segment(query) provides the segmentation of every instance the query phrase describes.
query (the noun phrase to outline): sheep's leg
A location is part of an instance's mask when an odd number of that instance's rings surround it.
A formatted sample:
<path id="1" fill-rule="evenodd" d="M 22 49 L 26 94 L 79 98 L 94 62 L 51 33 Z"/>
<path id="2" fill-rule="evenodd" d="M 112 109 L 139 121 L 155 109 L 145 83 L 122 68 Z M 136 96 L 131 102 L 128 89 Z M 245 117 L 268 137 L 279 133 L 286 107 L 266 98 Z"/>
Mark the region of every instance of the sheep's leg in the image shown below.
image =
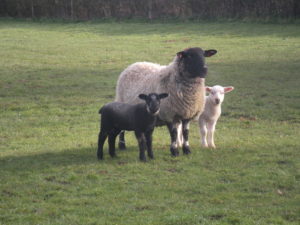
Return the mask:
<path id="1" fill-rule="evenodd" d="M 140 154 L 139 153 L 139 158 L 140 160 L 145 162 L 146 161 L 145 150 L 146 144 L 145 135 L 141 132 L 137 132 L 136 130 L 135 134 L 138 142 Z"/>
<path id="2" fill-rule="evenodd" d="M 167 124 L 171 138 L 171 144 L 170 149 L 172 156 L 178 156 L 179 154 L 177 141 L 178 133 L 178 127 L 180 123 L 180 121 L 175 121 L 177 122 L 169 123 Z"/>
<path id="3" fill-rule="evenodd" d="M 109 153 L 111 157 L 116 157 L 115 148 L 115 142 L 116 138 L 120 131 L 118 130 L 113 130 L 109 135 L 108 141 L 109 145 Z"/>
<path id="4" fill-rule="evenodd" d="M 153 130 L 146 132 L 145 137 L 146 137 L 146 141 L 147 149 L 148 157 L 152 159 L 154 158 L 152 148 L 152 136 Z"/>
<path id="5" fill-rule="evenodd" d="M 125 131 L 121 131 L 120 135 L 119 136 L 119 141 L 118 146 L 120 150 L 125 150 L 126 149 L 125 138 Z"/>
<path id="6" fill-rule="evenodd" d="M 208 146 L 212 148 L 216 148 L 215 144 L 214 143 L 214 134 L 215 130 L 216 122 L 210 122 L 207 124 L 208 132 L 208 136 L 207 134 L 208 140 Z"/>
<path id="7" fill-rule="evenodd" d="M 108 135 L 106 131 L 105 133 L 102 129 L 99 133 L 98 138 L 98 145 L 97 156 L 99 160 L 103 159 L 103 146 L 106 139 Z"/>
<path id="8" fill-rule="evenodd" d="M 205 121 L 200 119 L 199 121 L 199 125 L 201 136 L 201 141 L 202 147 L 208 148 L 206 147 L 208 147 L 207 140 L 207 130 L 206 123 Z"/>
<path id="9" fill-rule="evenodd" d="M 190 150 L 188 138 L 189 138 L 189 120 L 183 120 L 182 123 L 182 135 L 184 140 L 183 145 L 183 153 L 186 154 L 190 154 L 191 152 Z"/>

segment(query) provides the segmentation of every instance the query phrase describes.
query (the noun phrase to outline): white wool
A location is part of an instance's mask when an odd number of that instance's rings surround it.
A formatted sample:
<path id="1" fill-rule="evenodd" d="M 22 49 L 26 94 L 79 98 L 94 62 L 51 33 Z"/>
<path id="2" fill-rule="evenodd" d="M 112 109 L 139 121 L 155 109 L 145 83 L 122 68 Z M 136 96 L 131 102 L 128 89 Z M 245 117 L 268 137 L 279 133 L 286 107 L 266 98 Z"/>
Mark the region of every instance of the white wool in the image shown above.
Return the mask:
<path id="1" fill-rule="evenodd" d="M 160 119 L 167 122 L 172 122 L 176 115 L 182 119 L 191 119 L 198 113 L 203 110 L 205 94 L 204 78 L 200 78 L 196 80 L 197 82 L 190 83 L 183 85 L 179 77 L 178 66 L 176 62 L 176 58 L 167 66 L 162 66 L 158 64 L 146 62 L 138 62 L 131 65 L 122 72 L 118 80 L 116 94 L 116 101 L 129 103 L 130 104 L 135 104 L 140 102 L 137 96 L 141 93 L 148 94 L 152 92 L 157 93 L 170 93 L 169 97 L 162 102 L 159 114 Z"/>
<path id="2" fill-rule="evenodd" d="M 211 88 L 212 87 L 206 87 L 206 89 L 209 93 L 205 100 L 205 105 L 203 113 L 200 116 L 198 121 L 201 135 L 201 142 L 203 147 L 209 147 L 214 148 L 216 147 L 214 141 L 214 135 L 216 124 L 221 114 L 221 107 L 222 103 L 224 100 L 224 95 L 234 89 L 232 86 L 227 87 L 223 87 L 219 85 L 216 85 Z"/>

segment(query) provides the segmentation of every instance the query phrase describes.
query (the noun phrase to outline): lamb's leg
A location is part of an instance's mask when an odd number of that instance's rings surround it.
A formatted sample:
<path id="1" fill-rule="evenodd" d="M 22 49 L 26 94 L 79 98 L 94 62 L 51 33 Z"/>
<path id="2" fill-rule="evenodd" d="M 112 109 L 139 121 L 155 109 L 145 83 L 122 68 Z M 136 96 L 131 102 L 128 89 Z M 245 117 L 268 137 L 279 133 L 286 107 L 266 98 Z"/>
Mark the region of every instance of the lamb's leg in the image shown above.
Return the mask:
<path id="1" fill-rule="evenodd" d="M 119 141 L 118 146 L 120 150 L 125 150 L 126 149 L 125 138 L 125 131 L 121 131 L 120 135 L 119 136 Z"/>
<path id="2" fill-rule="evenodd" d="M 170 149 L 172 156 L 178 156 L 179 154 L 177 142 L 178 131 L 177 130 L 180 123 L 180 121 L 175 121 L 172 123 L 167 123 L 167 124 L 171 138 L 171 144 Z"/>
<path id="3" fill-rule="evenodd" d="M 138 142 L 140 154 L 139 153 L 139 158 L 140 160 L 145 162 L 146 160 L 145 152 L 146 142 L 144 133 L 140 132 L 137 132 L 136 130 L 135 135 L 136 137 Z"/>
<path id="4" fill-rule="evenodd" d="M 183 153 L 186 154 L 190 154 L 191 152 L 190 150 L 188 138 L 189 138 L 189 120 L 183 120 L 182 123 L 182 135 L 184 140 L 183 145 Z"/>
<path id="5" fill-rule="evenodd" d="M 99 160 L 103 159 L 103 146 L 106 139 L 108 135 L 107 132 L 106 132 L 102 130 L 99 132 L 98 139 L 98 145 L 97 156 Z"/>
<path id="6" fill-rule="evenodd" d="M 182 131 L 183 127 L 182 129 L 182 123 L 180 123 L 178 127 L 178 131 L 177 142 L 178 147 L 182 147 L 183 143 L 183 136 Z"/>
<path id="7" fill-rule="evenodd" d="M 115 148 L 115 142 L 116 138 L 120 131 L 121 130 L 113 130 L 109 135 L 108 141 L 109 143 L 109 153 L 111 157 L 116 157 Z"/>
<path id="8" fill-rule="evenodd" d="M 208 132 L 208 146 L 212 148 L 216 148 L 215 144 L 214 143 L 214 135 L 216 122 L 210 122 L 207 124 Z"/>
<path id="9" fill-rule="evenodd" d="M 147 149 L 148 157 L 152 159 L 154 158 L 152 148 L 152 136 L 153 130 L 146 132 L 145 137 L 146 137 L 146 141 Z"/>
<path id="10" fill-rule="evenodd" d="M 207 130 L 206 123 L 205 121 L 200 119 L 199 121 L 199 125 L 201 136 L 201 141 L 202 147 L 203 147 L 207 148 L 208 146 L 206 138 L 207 140 Z"/>

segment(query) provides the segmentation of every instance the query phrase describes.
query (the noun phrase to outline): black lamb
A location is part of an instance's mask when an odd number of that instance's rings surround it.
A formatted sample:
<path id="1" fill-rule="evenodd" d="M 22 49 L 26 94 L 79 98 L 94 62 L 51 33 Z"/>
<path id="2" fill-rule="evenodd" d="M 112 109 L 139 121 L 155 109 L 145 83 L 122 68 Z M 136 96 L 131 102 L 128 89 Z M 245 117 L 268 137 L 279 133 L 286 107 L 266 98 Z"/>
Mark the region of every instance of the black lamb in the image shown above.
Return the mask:
<path id="1" fill-rule="evenodd" d="M 105 141 L 108 135 L 109 153 L 111 157 L 116 157 L 115 148 L 115 140 L 118 134 L 123 130 L 134 131 L 138 142 L 140 152 L 139 157 L 141 161 L 146 161 L 145 148 L 147 148 L 148 157 L 152 159 L 153 158 L 152 145 L 152 135 L 160 108 L 160 100 L 169 96 L 167 93 L 158 94 L 154 93 L 146 95 L 141 93 L 138 97 L 146 102 L 134 105 L 126 104 L 127 103 L 113 102 L 109 103 L 103 106 L 99 111 L 101 115 L 101 128 L 99 133 L 98 142 L 98 148 L 97 155 L 98 159 L 103 159 L 103 146 Z"/>

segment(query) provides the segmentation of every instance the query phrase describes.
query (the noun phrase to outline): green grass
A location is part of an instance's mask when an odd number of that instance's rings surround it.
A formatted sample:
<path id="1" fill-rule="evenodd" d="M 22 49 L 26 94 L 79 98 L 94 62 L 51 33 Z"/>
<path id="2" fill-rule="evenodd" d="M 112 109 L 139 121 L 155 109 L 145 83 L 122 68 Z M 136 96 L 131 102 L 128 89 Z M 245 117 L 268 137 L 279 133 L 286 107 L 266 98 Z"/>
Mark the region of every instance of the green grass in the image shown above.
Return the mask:
<path id="1" fill-rule="evenodd" d="M 120 224 L 124 225 L 157 224 L 167 225 L 216 224 L 300 224 L 300 88 L 300 30 L 297 24 L 270 24 L 227 22 L 184 23 L 94 22 L 38 22 L 0 19 L 0 224 L 6 225 L 17 224 Z M 96 144 L 99 125 L 98 109 L 105 103 L 114 100 L 116 80 L 121 71 L 129 64 L 138 61 L 152 61 L 162 64 L 168 64 L 177 52 L 189 46 L 198 46 L 208 49 L 213 48 L 218 50 L 218 54 L 206 60 L 209 66 L 207 85 L 232 85 L 236 90 L 226 96 L 223 106 L 223 114 L 217 126 L 216 140 L 217 150 L 201 149 L 196 123 L 191 126 L 190 142 L 192 151 L 191 156 L 170 157 L 169 138 L 166 128 L 156 128 L 154 135 L 154 148 L 155 160 L 145 163 L 139 162 L 137 145 L 133 134 L 127 135 L 128 151 L 118 152 L 118 159 L 111 159 L 105 150 L 105 160 L 99 162 L 96 158 Z"/>

